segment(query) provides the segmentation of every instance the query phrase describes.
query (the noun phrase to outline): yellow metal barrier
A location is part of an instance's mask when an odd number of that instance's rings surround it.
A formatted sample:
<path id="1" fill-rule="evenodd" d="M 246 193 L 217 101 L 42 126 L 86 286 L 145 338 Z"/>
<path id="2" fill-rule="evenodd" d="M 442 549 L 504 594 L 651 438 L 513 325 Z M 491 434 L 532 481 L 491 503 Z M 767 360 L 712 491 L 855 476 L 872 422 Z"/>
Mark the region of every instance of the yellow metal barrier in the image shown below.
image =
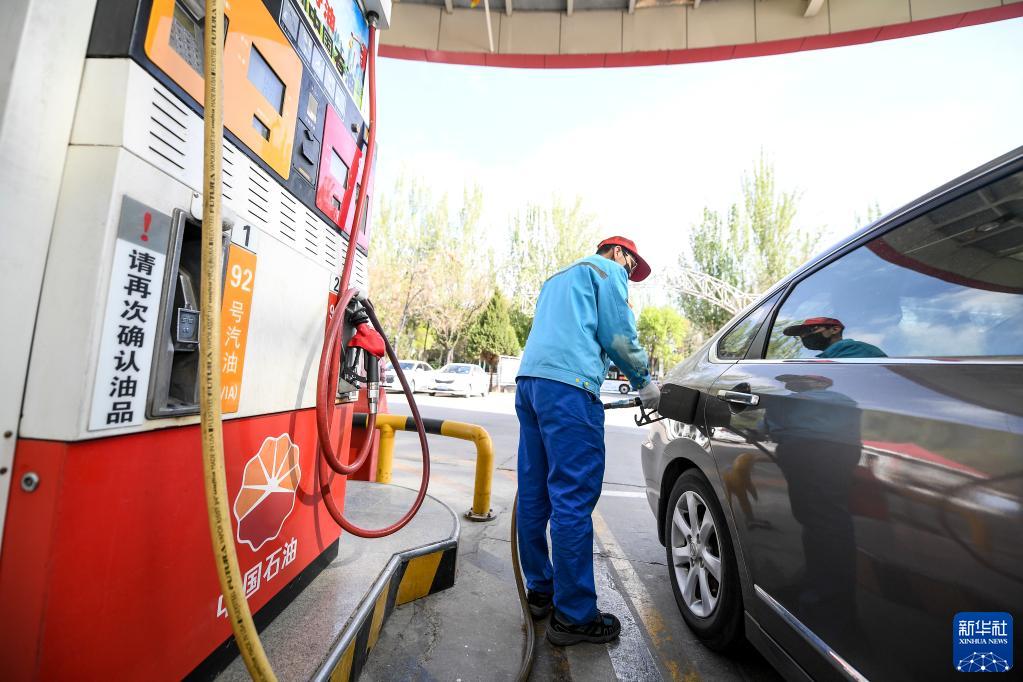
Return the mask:
<path id="1" fill-rule="evenodd" d="M 465 513 L 466 518 L 476 521 L 488 521 L 494 518 L 490 505 L 494 464 L 493 444 L 488 432 L 481 426 L 460 422 L 432 419 L 423 419 L 424 428 L 427 433 L 470 441 L 476 445 L 476 458 L 474 490 L 472 508 Z M 410 417 L 388 414 L 379 414 L 376 419 L 376 426 L 380 434 L 376 481 L 380 483 L 390 483 L 392 479 L 395 431 L 406 431 L 415 430 L 414 420 Z M 365 425 L 365 415 L 356 415 L 355 426 Z"/>
<path id="2" fill-rule="evenodd" d="M 385 419 L 393 415 L 378 415 L 376 427 L 380 434 L 378 458 L 376 476 L 376 482 L 381 483 L 390 484 L 392 477 L 394 440 L 395 436 L 395 427 L 387 423 L 382 423 L 382 418 Z"/>

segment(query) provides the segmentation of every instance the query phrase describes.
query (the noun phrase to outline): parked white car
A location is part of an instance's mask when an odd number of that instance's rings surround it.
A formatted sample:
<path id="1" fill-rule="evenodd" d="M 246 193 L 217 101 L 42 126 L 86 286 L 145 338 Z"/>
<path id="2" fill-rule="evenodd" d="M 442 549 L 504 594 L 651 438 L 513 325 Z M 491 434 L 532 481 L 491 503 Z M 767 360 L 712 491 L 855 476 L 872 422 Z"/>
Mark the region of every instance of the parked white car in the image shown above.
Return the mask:
<path id="1" fill-rule="evenodd" d="M 443 394 L 460 394 L 466 397 L 477 395 L 485 396 L 489 388 L 489 376 L 483 369 L 476 365 L 465 363 L 451 363 L 436 372 L 430 391 L 430 395 Z"/>
<path id="2" fill-rule="evenodd" d="M 428 363 L 414 360 L 400 360 L 399 364 L 413 393 L 430 389 L 433 381 L 435 371 Z M 384 369 L 381 382 L 386 391 L 401 391 L 402 387 L 392 367 L 388 366 Z"/>

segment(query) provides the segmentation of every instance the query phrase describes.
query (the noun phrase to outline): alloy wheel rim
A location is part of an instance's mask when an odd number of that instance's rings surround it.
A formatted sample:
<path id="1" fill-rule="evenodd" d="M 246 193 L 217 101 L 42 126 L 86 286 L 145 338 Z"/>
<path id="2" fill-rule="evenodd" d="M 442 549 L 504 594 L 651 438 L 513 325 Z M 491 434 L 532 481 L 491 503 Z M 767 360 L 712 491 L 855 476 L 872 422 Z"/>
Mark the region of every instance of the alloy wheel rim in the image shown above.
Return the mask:
<path id="1" fill-rule="evenodd" d="M 719 534 L 709 507 L 697 492 L 687 489 L 679 497 L 672 512 L 670 539 L 671 543 L 672 567 L 685 604 L 694 615 L 705 619 L 713 613 L 722 595 L 721 560 Z"/>

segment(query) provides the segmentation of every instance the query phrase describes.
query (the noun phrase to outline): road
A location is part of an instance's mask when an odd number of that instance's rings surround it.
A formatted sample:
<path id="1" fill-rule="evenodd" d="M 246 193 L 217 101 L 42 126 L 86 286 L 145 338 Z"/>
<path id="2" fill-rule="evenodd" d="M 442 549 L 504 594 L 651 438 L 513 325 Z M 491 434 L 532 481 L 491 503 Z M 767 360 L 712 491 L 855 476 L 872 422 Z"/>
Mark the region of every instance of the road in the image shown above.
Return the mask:
<path id="1" fill-rule="evenodd" d="M 779 676 L 751 646 L 729 659 L 708 651 L 692 636 L 677 611 L 667 574 L 665 550 L 657 540 L 655 523 L 644 494 L 638 450 L 646 432 L 632 423 L 635 409 L 606 412 L 607 457 L 602 496 L 594 514 L 595 543 L 594 554 L 599 606 L 618 615 L 624 625 L 620 641 L 607 645 L 579 645 L 558 650 L 543 639 L 543 623 L 537 625 L 537 657 L 532 680 L 780 680 Z M 415 396 L 423 416 L 479 424 L 489 431 L 497 454 L 491 505 L 498 518 L 486 523 L 462 522 L 457 580 L 454 588 L 395 609 L 362 675 L 362 679 L 483 680 L 514 679 L 521 657 L 522 627 L 510 562 L 509 513 L 515 490 L 517 427 L 512 394 L 492 394 L 484 398 L 431 397 L 422 393 Z M 432 480 L 429 493 L 461 513 L 471 505 L 476 451 L 471 443 L 431 436 Z M 420 455 L 414 434 L 398 434 L 395 452 L 394 483 L 416 488 L 420 474 Z M 389 395 L 391 413 L 411 414 L 402 394 Z M 608 394 L 606 402 L 622 397 Z"/>

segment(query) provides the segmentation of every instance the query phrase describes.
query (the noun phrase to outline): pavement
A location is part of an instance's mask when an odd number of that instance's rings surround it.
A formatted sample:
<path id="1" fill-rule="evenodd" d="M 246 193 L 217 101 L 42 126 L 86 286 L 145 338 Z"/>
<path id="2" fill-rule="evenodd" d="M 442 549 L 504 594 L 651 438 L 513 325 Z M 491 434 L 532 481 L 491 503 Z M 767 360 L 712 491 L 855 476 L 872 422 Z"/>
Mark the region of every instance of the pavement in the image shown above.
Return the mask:
<path id="1" fill-rule="evenodd" d="M 305 583 L 297 594 L 260 632 L 260 640 L 280 682 L 297 682 L 317 679 L 333 672 L 337 679 L 349 679 L 335 669 L 339 665 L 358 672 L 366 659 L 366 644 L 372 642 L 382 622 L 386 625 L 387 594 L 396 595 L 419 575 L 429 576 L 428 591 L 439 591 L 449 584 L 450 573 L 438 570 L 447 551 L 454 551 L 453 543 L 459 536 L 460 521 L 447 505 L 427 495 L 417 515 L 404 528 L 389 536 L 373 539 L 344 535 L 336 557 Z M 417 492 L 404 487 L 360 481 L 347 481 L 344 500 L 357 514 L 359 523 L 375 529 L 391 523 L 411 505 Z M 217 682 L 245 682 L 252 679 L 234 646 L 220 655 L 234 655 L 233 661 L 215 678 Z M 436 559 L 431 570 L 420 569 L 409 578 L 409 561 Z M 384 611 L 378 610 L 380 596 L 384 597 Z"/>
<path id="2" fill-rule="evenodd" d="M 545 622 L 537 625 L 537 654 L 531 680 L 780 680 L 778 673 L 750 646 L 728 658 L 707 650 L 688 630 L 677 609 L 668 578 L 665 551 L 657 539 L 655 521 L 645 497 L 639 451 L 646 432 L 632 422 L 637 410 L 619 410 L 606 413 L 607 457 L 602 496 L 593 515 L 595 533 L 594 556 L 599 608 L 618 614 L 624 626 L 619 641 L 606 645 L 583 644 L 564 648 L 551 647 L 543 637 Z M 518 430 L 512 394 L 494 394 L 479 398 L 415 395 L 422 416 L 478 424 L 489 430 L 495 449 L 496 469 L 493 480 L 492 506 L 497 519 L 484 523 L 462 522 L 455 587 L 395 609 L 362 673 L 361 680 L 514 680 L 519 668 L 523 644 L 523 631 L 510 560 L 510 508 L 514 497 Z M 475 449 L 472 443 L 430 435 L 432 480 L 428 492 L 460 513 L 470 508 L 473 492 Z M 416 488 L 422 471 L 415 434 L 397 434 L 393 483 Z M 402 394 L 389 394 L 389 412 L 411 414 Z M 622 396 L 607 394 L 604 401 L 618 400 Z"/>

